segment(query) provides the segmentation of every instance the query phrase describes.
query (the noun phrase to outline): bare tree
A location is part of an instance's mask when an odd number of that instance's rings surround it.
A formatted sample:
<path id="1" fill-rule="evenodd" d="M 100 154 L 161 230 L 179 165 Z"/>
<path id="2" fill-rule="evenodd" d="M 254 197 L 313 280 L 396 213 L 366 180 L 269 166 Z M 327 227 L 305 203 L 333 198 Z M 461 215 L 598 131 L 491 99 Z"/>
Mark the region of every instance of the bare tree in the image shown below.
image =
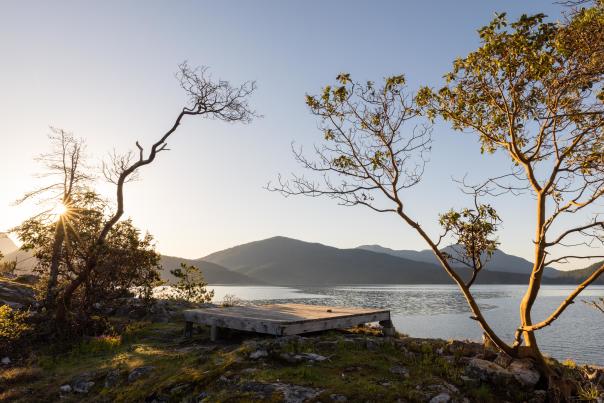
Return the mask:
<path id="1" fill-rule="evenodd" d="M 57 322 L 63 322 L 69 309 L 74 292 L 88 279 L 91 273 L 95 271 L 99 263 L 99 253 L 105 246 L 105 240 L 110 231 L 123 215 L 124 211 L 124 186 L 129 180 L 133 179 L 141 167 L 151 164 L 160 152 L 167 151 L 167 140 L 177 129 L 185 116 L 199 116 L 210 119 L 216 119 L 227 122 L 249 123 L 253 118 L 258 116 L 248 103 L 248 99 L 257 87 L 254 81 L 246 82 L 238 86 L 232 86 L 229 82 L 222 80 L 214 80 L 209 75 L 206 67 L 192 68 L 185 62 L 179 66 L 177 77 L 181 86 L 188 98 L 188 104 L 180 111 L 171 127 L 152 145 L 147 153 L 142 145 L 137 140 L 136 145 L 138 152 L 121 155 L 114 154 L 110 161 L 104 165 L 104 173 L 106 178 L 116 185 L 116 209 L 112 216 L 105 222 L 99 235 L 95 241 L 84 269 L 66 286 L 56 313 Z"/>
<path id="2" fill-rule="evenodd" d="M 40 155 L 36 160 L 44 166 L 46 171 L 37 176 L 47 182 L 38 188 L 26 194 L 15 203 L 20 204 L 33 199 L 44 207 L 37 216 L 42 219 L 54 221 L 55 226 L 51 258 L 49 268 L 39 268 L 48 273 L 48 281 L 44 300 L 47 307 L 54 303 L 55 299 L 60 260 L 67 231 L 68 217 L 63 213 L 71 208 L 73 195 L 83 190 L 89 186 L 93 178 L 85 164 L 85 144 L 83 140 L 75 138 L 73 134 L 61 129 L 51 127 L 52 132 L 49 136 L 53 148 L 51 152 Z"/>

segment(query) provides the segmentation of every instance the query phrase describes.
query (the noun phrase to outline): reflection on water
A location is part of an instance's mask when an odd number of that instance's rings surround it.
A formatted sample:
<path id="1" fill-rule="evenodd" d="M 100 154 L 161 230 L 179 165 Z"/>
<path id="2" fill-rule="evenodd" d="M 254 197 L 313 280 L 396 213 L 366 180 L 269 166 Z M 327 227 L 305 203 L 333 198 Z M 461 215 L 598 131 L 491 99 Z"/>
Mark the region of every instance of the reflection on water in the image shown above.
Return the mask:
<path id="1" fill-rule="evenodd" d="M 392 310 L 394 324 L 399 331 L 416 337 L 432 337 L 448 339 L 467 339 L 480 340 L 481 332 L 477 323 L 469 318 L 470 314 L 465 300 L 455 286 L 441 285 L 382 286 L 371 285 L 366 286 L 316 287 L 303 287 L 298 289 L 285 287 L 251 286 L 215 286 L 215 301 L 219 301 L 227 294 L 234 295 L 243 300 L 256 303 L 300 303 L 385 308 Z M 579 362 L 604 364 L 604 315 L 579 302 L 570 306 L 562 316 L 552 325 L 539 332 L 539 340 L 543 351 L 559 359 L 572 358 Z M 492 327 L 506 340 L 511 340 L 518 323 L 518 308 L 525 286 L 515 285 L 478 285 L 473 287 L 475 297 Z M 569 286 L 543 286 L 538 300 L 533 310 L 533 319 L 538 321 L 546 317 L 574 289 Z M 604 286 L 593 286 L 582 293 L 581 300 L 590 300 L 604 295 Z"/>

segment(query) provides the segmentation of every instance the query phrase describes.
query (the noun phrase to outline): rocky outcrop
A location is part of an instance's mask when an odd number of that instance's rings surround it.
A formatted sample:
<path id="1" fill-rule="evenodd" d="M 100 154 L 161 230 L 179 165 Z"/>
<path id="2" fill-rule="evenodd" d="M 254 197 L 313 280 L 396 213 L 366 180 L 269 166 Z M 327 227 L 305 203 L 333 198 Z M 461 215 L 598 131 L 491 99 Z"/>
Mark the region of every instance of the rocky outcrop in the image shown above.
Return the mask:
<path id="1" fill-rule="evenodd" d="M 473 358 L 469 360 L 466 372 L 471 376 L 479 379 L 482 381 L 488 382 L 502 386 L 512 385 L 516 383 L 526 389 L 533 389 L 537 384 L 540 379 L 540 373 L 534 367 L 533 362 L 527 359 L 519 360 L 512 360 L 507 369 L 494 362 L 478 358 Z"/>
<path id="2" fill-rule="evenodd" d="M 7 305 L 15 309 L 23 309 L 32 306 L 35 302 L 34 295 L 34 291 L 31 286 L 8 280 L 0 280 L 0 305 Z"/>

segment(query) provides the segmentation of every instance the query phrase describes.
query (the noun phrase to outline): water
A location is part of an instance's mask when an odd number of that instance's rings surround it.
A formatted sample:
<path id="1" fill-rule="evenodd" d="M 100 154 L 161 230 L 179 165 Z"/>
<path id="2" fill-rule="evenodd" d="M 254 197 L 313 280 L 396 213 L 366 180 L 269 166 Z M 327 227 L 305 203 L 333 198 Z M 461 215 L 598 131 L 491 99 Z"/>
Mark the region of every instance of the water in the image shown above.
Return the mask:
<path id="1" fill-rule="evenodd" d="M 294 288 L 261 286 L 214 286 L 216 302 L 222 300 L 225 295 L 233 295 L 245 301 L 257 303 L 299 303 L 385 308 L 391 309 L 393 321 L 398 331 L 417 337 L 481 340 L 482 333 L 477 323 L 469 318 L 470 312 L 464 299 L 454 285 L 368 285 L 363 286 L 313 287 Z M 569 307 L 553 325 L 538 331 L 538 340 L 543 351 L 558 359 L 570 358 L 580 363 L 604 364 L 604 315 L 580 302 L 604 296 L 604 286 L 592 286 L 583 292 L 577 302 Z M 494 329 L 504 340 L 511 341 L 519 320 L 518 307 L 526 286 L 514 285 L 475 285 L 472 289 L 484 315 Z M 546 318 L 572 290 L 573 286 L 543 286 L 533 312 L 534 322 Z"/>

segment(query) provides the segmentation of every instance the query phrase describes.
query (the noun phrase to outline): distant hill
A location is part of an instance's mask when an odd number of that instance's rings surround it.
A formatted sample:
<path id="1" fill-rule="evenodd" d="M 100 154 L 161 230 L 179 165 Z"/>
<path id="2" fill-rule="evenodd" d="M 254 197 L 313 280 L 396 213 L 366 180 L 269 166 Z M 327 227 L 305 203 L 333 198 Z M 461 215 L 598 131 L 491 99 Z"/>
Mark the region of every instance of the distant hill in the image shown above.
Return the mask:
<path id="1" fill-rule="evenodd" d="M 6 255 L 11 253 L 17 250 L 18 248 L 16 244 L 10 239 L 6 233 L 0 233 L 0 252 L 2 255 Z"/>
<path id="2" fill-rule="evenodd" d="M 162 255 L 160 263 L 163 267 L 161 278 L 169 282 L 175 281 L 169 270 L 179 267 L 180 262 L 195 265 L 201 269 L 207 282 L 212 285 L 317 285 L 376 284 L 453 284 L 451 280 L 441 267 L 435 264 L 430 251 L 397 251 L 373 245 L 350 249 L 343 249 L 282 237 L 274 237 L 237 246 L 214 253 L 200 259 L 188 259 Z M 524 259 L 497 251 L 494 258 L 478 278 L 477 283 L 488 284 L 527 284 L 531 264 Z M 595 264 L 584 269 L 565 272 L 556 272 L 557 276 L 544 278 L 544 284 L 576 284 L 588 277 L 600 264 Z M 30 274 L 37 261 L 30 252 L 15 250 L 5 256 L 5 260 L 17 260 L 18 274 Z M 469 269 L 458 268 L 459 272 L 467 279 L 470 274 Z M 604 284 L 604 278 L 600 278 L 596 284 Z M 397 254 L 414 258 L 398 257 Z"/>
<path id="3" fill-rule="evenodd" d="M 485 264 L 485 270 L 491 271 L 495 271 L 503 273 L 512 273 L 528 275 L 532 270 L 533 264 L 527 260 L 518 256 L 510 255 L 498 249 L 494 252 L 492 258 Z M 427 263 L 439 264 L 432 250 L 424 250 L 420 251 L 408 250 L 395 250 L 377 245 L 363 245 L 358 247 L 359 249 L 370 250 L 376 252 Z M 545 277 L 556 277 L 562 272 L 552 268 L 547 268 L 545 272 Z M 448 246 L 442 250 L 450 253 L 454 250 L 454 246 Z"/>
<path id="4" fill-rule="evenodd" d="M 176 279 L 171 275 L 170 270 L 178 268 L 181 262 L 197 266 L 201 269 L 205 279 L 210 284 L 262 284 L 262 282 L 229 270 L 213 263 L 162 255 L 160 262 L 163 268 L 160 274 L 162 280 L 172 282 Z M 17 260 L 17 274 L 31 274 L 37 262 L 31 251 L 17 250 L 5 256 L 4 261 L 12 261 Z"/>
<path id="5" fill-rule="evenodd" d="M 270 284 L 283 285 L 320 285 L 353 284 L 448 284 L 453 282 L 441 268 L 433 264 L 360 249 L 340 249 L 316 243 L 310 243 L 284 237 L 275 237 L 241 245 L 208 255 L 197 261 L 207 261 L 218 264 L 234 271 Z M 481 276 L 480 283 L 525 283 L 528 276 L 512 273 L 501 273 L 493 271 Z"/>
<path id="6" fill-rule="evenodd" d="M 170 270 L 180 267 L 180 263 L 184 263 L 198 267 L 201 271 L 206 281 L 210 284 L 230 284 L 237 285 L 260 284 L 264 284 L 262 281 L 251 278 L 243 274 L 238 273 L 216 264 L 206 261 L 194 260 L 162 255 L 160 263 L 163 268 L 161 275 L 162 280 L 163 280 L 173 283 L 176 279 L 171 275 Z"/>
<path id="7" fill-rule="evenodd" d="M 575 284 L 581 283 L 583 281 L 596 271 L 599 268 L 604 264 L 604 260 L 593 264 L 583 269 L 574 270 L 562 272 L 559 276 L 554 279 L 554 283 L 566 284 L 570 283 Z M 604 275 L 602 275 L 592 284 L 604 285 Z"/>

